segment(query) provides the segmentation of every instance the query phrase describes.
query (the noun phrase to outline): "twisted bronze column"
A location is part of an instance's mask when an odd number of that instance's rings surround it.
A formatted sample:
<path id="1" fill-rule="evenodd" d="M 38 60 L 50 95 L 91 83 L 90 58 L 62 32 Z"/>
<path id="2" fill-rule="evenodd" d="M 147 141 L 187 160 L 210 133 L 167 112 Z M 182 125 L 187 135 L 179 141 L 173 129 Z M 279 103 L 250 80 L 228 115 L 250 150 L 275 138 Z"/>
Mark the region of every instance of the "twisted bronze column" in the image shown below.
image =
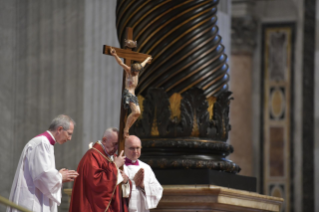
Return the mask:
<path id="1" fill-rule="evenodd" d="M 228 68 L 226 61 L 227 57 L 224 52 L 224 47 L 221 43 L 221 37 L 218 33 L 217 20 L 216 16 L 218 0 L 159 0 L 155 1 L 117 0 L 117 17 L 116 26 L 119 40 L 122 46 L 126 27 L 133 27 L 133 38 L 138 41 L 135 51 L 152 55 L 154 61 L 140 73 L 139 82 L 136 92 L 141 106 L 142 114 L 129 132 L 137 135 L 142 139 L 143 149 L 142 160 L 148 163 L 154 168 L 168 169 L 175 168 L 194 168 L 219 170 L 236 173 L 240 171 L 239 166 L 224 157 L 233 152 L 232 146 L 226 143 L 230 128 L 228 116 L 231 91 L 229 93 L 227 82 L 229 81 Z"/>

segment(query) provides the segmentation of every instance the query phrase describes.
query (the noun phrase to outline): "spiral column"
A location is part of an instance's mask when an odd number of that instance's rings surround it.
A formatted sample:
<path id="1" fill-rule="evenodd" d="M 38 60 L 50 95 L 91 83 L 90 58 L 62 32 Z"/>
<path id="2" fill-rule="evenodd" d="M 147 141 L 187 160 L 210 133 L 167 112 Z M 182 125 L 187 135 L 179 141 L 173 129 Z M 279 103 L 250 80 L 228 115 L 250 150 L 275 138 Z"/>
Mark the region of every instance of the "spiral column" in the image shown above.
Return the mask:
<path id="1" fill-rule="evenodd" d="M 227 83 L 229 79 L 228 72 L 228 66 L 226 62 L 227 57 L 224 53 L 224 47 L 221 43 L 221 38 L 218 34 L 218 28 L 216 24 L 217 18 L 216 16 L 218 0 L 166 0 L 158 1 L 118 0 L 117 7 L 117 21 L 116 23 L 119 41 L 122 43 L 126 27 L 133 27 L 134 39 L 138 41 L 138 46 L 135 51 L 152 55 L 153 59 L 152 64 L 147 67 L 140 75 L 139 85 L 136 92 L 139 94 L 145 95 L 148 88 L 152 87 L 163 88 L 169 96 L 175 93 L 182 93 L 193 87 L 197 87 L 203 90 L 206 97 L 215 96 L 228 89 Z"/>
<path id="2" fill-rule="evenodd" d="M 221 43 L 221 37 L 218 33 L 217 18 L 217 10 L 218 0 L 159 0 L 155 1 L 125 0 L 117 0 L 116 23 L 118 39 L 123 48 L 125 35 L 127 26 L 133 28 L 133 37 L 137 42 L 137 46 L 133 51 L 152 55 L 153 61 L 139 74 L 139 82 L 136 92 L 141 106 L 142 114 L 130 130 L 130 134 L 135 134 L 141 138 L 143 145 L 143 153 L 141 159 L 150 164 L 153 168 L 166 169 L 180 168 L 185 169 L 212 169 L 235 173 L 240 171 L 239 166 L 226 159 L 227 155 L 233 152 L 232 146 L 226 143 L 230 128 L 228 116 L 229 104 L 231 99 L 227 84 L 229 80 L 227 58 L 224 52 L 224 47 Z"/>

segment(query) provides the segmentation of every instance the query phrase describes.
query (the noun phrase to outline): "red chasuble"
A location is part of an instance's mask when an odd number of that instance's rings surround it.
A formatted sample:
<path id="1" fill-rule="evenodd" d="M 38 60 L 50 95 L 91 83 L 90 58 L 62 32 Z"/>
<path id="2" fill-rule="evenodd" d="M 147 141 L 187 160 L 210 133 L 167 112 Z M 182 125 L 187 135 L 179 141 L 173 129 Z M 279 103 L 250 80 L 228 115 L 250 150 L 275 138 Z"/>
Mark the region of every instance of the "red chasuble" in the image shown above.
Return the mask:
<path id="1" fill-rule="evenodd" d="M 127 198 L 121 198 L 120 183 L 117 187 L 117 178 L 118 172 L 116 166 L 105 153 L 102 147 L 99 143 L 96 143 L 83 157 L 78 166 L 77 171 L 79 175 L 74 182 L 69 212 L 127 212 L 128 210 Z"/>

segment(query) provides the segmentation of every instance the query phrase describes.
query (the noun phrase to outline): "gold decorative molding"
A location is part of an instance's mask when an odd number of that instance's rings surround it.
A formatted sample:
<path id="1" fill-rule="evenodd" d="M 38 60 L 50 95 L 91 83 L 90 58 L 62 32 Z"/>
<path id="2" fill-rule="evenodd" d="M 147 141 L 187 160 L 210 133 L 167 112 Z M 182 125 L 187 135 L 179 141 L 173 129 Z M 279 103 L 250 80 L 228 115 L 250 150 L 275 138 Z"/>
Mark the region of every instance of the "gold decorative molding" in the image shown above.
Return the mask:
<path id="1" fill-rule="evenodd" d="M 67 194 L 69 198 L 68 199 L 68 203 L 70 204 L 71 197 L 72 193 L 72 188 L 67 188 L 69 189 L 65 189 L 63 190 L 65 194 Z"/>
<path id="2" fill-rule="evenodd" d="M 194 137 L 199 137 L 200 133 L 199 135 L 199 130 L 197 122 L 196 114 L 194 114 L 193 119 L 193 126 L 191 136 Z"/>
<path id="3" fill-rule="evenodd" d="M 63 193 L 65 193 L 69 196 L 71 197 L 72 193 L 72 189 L 70 188 L 62 190 L 65 192 Z"/>
<path id="4" fill-rule="evenodd" d="M 213 118 L 213 111 L 214 103 L 216 102 L 216 98 L 217 97 L 211 96 L 207 98 L 208 103 L 208 107 L 207 110 L 209 114 L 209 119 L 212 120 Z"/>
<path id="5" fill-rule="evenodd" d="M 155 115 L 152 125 L 151 136 L 159 136 L 159 133 L 157 125 L 157 119 Z M 154 114 L 156 114 L 157 113 L 157 109 L 156 108 Z"/>
<path id="6" fill-rule="evenodd" d="M 25 208 L 20 206 L 9 200 L 1 196 L 0 197 L 0 204 L 10 207 L 18 210 L 18 211 L 25 212 L 31 212 L 31 211 Z"/>
<path id="7" fill-rule="evenodd" d="M 178 120 L 180 120 L 181 110 L 180 111 L 180 106 L 182 98 L 181 94 L 179 93 L 174 93 L 169 99 L 170 105 L 171 115 L 170 119 L 173 120 L 175 116 Z"/>

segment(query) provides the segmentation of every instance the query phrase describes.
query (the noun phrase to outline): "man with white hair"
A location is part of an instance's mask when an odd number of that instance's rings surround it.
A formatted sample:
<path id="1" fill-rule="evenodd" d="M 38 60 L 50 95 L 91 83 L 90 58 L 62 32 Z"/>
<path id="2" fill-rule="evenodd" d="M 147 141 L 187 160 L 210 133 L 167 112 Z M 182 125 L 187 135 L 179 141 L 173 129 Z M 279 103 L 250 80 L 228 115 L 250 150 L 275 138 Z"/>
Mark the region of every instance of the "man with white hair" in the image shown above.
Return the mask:
<path id="1" fill-rule="evenodd" d="M 124 171 L 132 183 L 131 195 L 129 202 L 129 212 L 149 212 L 150 209 L 156 208 L 162 196 L 163 191 L 162 187 L 156 178 L 150 166 L 147 164 L 137 159 L 140 157 L 142 148 L 140 139 L 133 135 L 126 137 L 125 144 L 125 153 L 126 157 L 125 160 Z"/>
<path id="2" fill-rule="evenodd" d="M 79 172 L 79 176 L 75 181 L 73 187 L 69 212 L 127 212 L 127 198 L 122 198 L 129 196 L 130 183 L 126 175 L 118 169 L 124 164 L 123 150 L 118 157 L 115 154 L 118 148 L 118 130 L 111 128 L 105 131 L 101 141 L 97 141 L 92 148 L 88 150 L 79 163 L 77 170 Z M 123 182 L 122 186 L 127 193 L 122 195 L 120 189 L 121 182 Z"/>
<path id="3" fill-rule="evenodd" d="M 62 183 L 73 181 L 79 174 L 74 170 L 62 169 L 58 171 L 55 166 L 54 146 L 56 143 L 61 144 L 71 140 L 74 129 L 75 123 L 68 115 L 58 115 L 51 123 L 48 130 L 30 140 L 25 146 L 22 152 L 14 178 L 9 199 L 13 202 L 34 212 L 57 212 L 57 207 L 61 202 L 61 193 Z M 15 212 L 18 210 L 7 207 L 7 212 Z"/>

